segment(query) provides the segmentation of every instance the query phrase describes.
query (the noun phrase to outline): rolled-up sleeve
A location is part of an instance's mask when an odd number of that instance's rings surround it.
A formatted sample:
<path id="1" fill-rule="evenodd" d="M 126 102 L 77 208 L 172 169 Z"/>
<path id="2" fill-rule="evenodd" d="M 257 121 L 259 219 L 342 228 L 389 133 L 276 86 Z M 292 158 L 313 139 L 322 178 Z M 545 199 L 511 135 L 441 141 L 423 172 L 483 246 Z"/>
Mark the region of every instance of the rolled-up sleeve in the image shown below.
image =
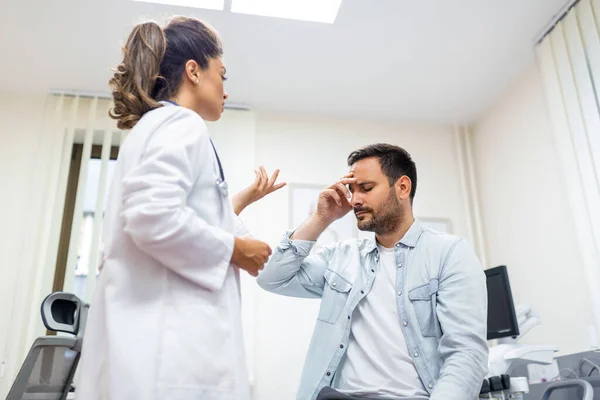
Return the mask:
<path id="1" fill-rule="evenodd" d="M 471 247 L 464 240 L 460 240 L 451 251 L 442 269 L 437 301 L 437 314 L 443 334 L 439 344 L 439 353 L 442 359 L 442 365 L 439 378 L 430 400 L 456 400 L 475 399 L 479 393 L 483 379 L 487 373 L 488 363 L 487 328 L 487 292 L 485 275 L 479 260 Z"/>
<path id="2" fill-rule="evenodd" d="M 332 247 L 325 247 L 316 252 L 311 254 L 315 241 L 294 240 L 290 238 L 292 232 L 286 232 L 267 265 L 257 278 L 258 284 L 267 291 L 292 297 L 315 298 L 321 297 L 324 285 L 324 273 L 327 268 L 332 250 Z"/>

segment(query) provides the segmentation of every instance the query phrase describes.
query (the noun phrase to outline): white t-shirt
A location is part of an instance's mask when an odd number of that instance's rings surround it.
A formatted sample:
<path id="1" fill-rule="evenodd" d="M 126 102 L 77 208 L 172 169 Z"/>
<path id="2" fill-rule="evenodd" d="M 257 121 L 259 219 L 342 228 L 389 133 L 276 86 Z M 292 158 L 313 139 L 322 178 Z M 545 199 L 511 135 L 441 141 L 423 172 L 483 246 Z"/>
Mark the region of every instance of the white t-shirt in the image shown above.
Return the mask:
<path id="1" fill-rule="evenodd" d="M 395 285 L 397 272 L 395 251 L 378 245 L 380 254 L 379 271 L 375 279 L 371 290 L 354 311 L 347 352 L 341 362 L 333 383 L 334 389 L 349 395 L 386 399 L 430 399 L 422 383 L 408 351 L 401 327 L 396 304 Z"/>

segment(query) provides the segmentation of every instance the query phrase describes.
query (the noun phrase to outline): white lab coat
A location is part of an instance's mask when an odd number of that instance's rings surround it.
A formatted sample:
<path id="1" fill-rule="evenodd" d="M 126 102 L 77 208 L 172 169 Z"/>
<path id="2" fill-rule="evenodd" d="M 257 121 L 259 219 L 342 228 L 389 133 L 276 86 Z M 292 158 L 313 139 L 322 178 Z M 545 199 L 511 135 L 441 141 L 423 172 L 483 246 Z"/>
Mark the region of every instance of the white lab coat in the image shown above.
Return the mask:
<path id="1" fill-rule="evenodd" d="M 166 103 L 164 107 L 148 112 L 129 134 L 120 151 L 105 214 L 103 250 L 100 273 L 91 305 L 76 382 L 76 399 L 81 400 L 192 400 L 245 400 L 250 398 L 241 327 L 239 270 L 230 264 L 237 222 L 229 197 L 218 188 L 219 169 L 204 122 L 197 114 L 187 109 Z"/>

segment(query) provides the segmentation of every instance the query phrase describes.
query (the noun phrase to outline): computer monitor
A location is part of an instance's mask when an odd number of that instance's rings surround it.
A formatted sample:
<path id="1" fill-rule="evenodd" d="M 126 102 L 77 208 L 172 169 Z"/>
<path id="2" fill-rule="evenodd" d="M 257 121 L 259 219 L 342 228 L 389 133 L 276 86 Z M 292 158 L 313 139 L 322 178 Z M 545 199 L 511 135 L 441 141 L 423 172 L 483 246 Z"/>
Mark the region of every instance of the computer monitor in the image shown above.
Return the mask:
<path id="1" fill-rule="evenodd" d="M 487 340 L 509 337 L 517 337 L 519 333 L 518 321 L 516 315 L 506 266 L 499 266 L 485 271 L 488 296 L 488 305 Z"/>

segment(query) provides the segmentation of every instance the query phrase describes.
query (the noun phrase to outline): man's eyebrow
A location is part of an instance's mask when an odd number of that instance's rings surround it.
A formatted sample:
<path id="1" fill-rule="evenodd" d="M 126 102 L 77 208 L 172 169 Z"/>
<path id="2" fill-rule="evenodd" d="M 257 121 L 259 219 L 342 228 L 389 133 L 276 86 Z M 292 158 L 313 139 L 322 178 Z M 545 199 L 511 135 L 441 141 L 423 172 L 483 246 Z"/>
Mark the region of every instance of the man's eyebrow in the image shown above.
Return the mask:
<path id="1" fill-rule="evenodd" d="M 362 186 L 364 186 L 369 184 L 373 184 L 376 182 L 372 181 L 364 181 L 362 182 L 356 182 L 355 185 Z"/>

